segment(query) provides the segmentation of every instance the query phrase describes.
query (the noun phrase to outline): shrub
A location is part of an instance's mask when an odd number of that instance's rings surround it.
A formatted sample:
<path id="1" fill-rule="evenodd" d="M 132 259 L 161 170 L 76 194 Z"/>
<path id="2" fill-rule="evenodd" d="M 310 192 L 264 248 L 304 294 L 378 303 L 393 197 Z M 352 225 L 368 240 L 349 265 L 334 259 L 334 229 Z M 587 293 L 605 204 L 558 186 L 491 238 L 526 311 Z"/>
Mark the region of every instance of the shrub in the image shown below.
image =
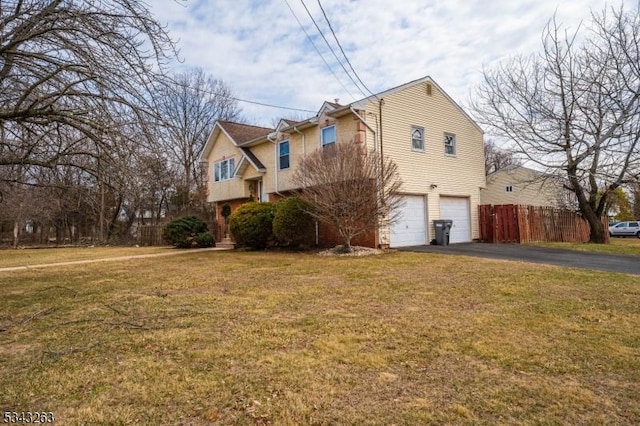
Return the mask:
<path id="1" fill-rule="evenodd" d="M 179 248 L 191 248 L 197 245 L 196 237 L 201 234 L 208 234 L 208 228 L 206 223 L 199 219 L 193 216 L 187 216 L 175 220 L 169 223 L 163 230 L 163 237 L 167 243 Z"/>
<path id="2" fill-rule="evenodd" d="M 257 249 L 262 249 L 267 247 L 270 242 L 272 235 L 272 225 L 274 214 L 274 205 L 270 203 L 249 202 L 242 205 L 230 216 L 229 221 L 230 232 L 234 240 L 237 245 Z"/>
<path id="3" fill-rule="evenodd" d="M 214 245 L 214 241 L 213 237 L 210 233 L 206 232 L 204 232 L 196 235 L 195 240 L 196 245 L 200 248 L 204 248 L 211 247 Z"/>
<path id="4" fill-rule="evenodd" d="M 315 228 L 313 218 L 308 212 L 310 208 L 309 203 L 297 197 L 289 197 L 279 202 L 276 207 L 276 211 L 273 223 L 273 231 L 274 235 L 279 242 L 293 246 L 307 246 L 313 244 L 315 235 Z"/>

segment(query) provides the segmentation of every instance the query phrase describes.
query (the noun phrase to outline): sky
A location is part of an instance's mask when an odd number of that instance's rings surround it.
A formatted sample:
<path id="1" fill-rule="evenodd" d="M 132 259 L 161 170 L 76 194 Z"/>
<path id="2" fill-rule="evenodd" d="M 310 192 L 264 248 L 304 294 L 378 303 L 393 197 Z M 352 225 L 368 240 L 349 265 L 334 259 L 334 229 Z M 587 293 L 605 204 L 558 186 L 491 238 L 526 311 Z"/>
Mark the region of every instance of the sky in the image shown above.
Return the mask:
<path id="1" fill-rule="evenodd" d="M 574 30 L 584 21 L 588 21 L 591 10 L 600 11 L 608 4 L 603 1 L 585 0 L 558 1 L 548 0 L 335 0 L 284 0 L 147 0 L 153 14 L 168 30 L 180 50 L 179 60 L 169 64 L 172 71 L 181 72 L 191 68 L 200 68 L 213 77 L 225 81 L 237 98 L 263 103 L 306 110 L 297 111 L 264 107 L 244 102 L 238 103 L 249 123 L 271 127 L 277 118 L 306 118 L 315 114 L 325 100 L 346 104 L 364 98 L 368 90 L 376 93 L 429 75 L 457 102 L 465 107 L 481 79 L 483 67 L 492 67 L 514 55 L 540 52 L 543 29 L 552 16 L 566 28 Z M 360 92 L 328 48 L 305 9 L 305 4 L 346 69 L 351 71 L 333 37 L 319 5 L 321 5 L 351 65 L 366 88 Z M 622 0 L 626 8 L 638 7 L 637 0 Z M 619 7 L 621 0 L 607 3 Z"/>

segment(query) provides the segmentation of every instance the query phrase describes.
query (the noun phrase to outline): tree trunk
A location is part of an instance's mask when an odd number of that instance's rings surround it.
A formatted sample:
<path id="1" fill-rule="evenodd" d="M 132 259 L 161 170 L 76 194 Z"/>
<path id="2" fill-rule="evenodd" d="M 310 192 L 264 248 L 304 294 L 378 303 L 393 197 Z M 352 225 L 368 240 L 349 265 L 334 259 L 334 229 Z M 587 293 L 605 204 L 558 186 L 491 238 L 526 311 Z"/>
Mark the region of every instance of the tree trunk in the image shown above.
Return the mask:
<path id="1" fill-rule="evenodd" d="M 18 220 L 14 221 L 13 236 L 13 247 L 17 249 L 18 248 L 19 240 L 19 235 L 20 225 Z"/>
<path id="2" fill-rule="evenodd" d="M 595 243 L 602 244 L 606 243 L 606 231 L 600 218 L 595 215 L 587 215 L 586 218 L 589 224 L 590 228 L 590 236 L 589 243 Z"/>

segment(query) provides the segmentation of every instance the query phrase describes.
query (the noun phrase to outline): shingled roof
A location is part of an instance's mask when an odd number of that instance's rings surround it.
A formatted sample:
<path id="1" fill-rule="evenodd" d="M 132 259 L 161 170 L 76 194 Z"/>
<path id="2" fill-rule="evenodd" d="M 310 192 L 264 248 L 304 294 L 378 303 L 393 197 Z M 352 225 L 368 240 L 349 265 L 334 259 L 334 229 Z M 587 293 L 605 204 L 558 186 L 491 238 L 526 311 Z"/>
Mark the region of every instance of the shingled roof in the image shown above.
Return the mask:
<path id="1" fill-rule="evenodd" d="M 248 141 L 255 139 L 262 136 L 265 136 L 274 131 L 274 129 L 226 121 L 218 121 L 218 123 L 238 145 Z"/>

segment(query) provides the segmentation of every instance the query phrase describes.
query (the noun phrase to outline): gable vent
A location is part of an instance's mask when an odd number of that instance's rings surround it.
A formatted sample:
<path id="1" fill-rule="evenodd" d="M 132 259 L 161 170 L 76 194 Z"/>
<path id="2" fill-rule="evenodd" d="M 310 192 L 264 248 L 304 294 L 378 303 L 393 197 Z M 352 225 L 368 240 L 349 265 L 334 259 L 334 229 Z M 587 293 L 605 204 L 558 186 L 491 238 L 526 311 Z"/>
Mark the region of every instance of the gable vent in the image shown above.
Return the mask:
<path id="1" fill-rule="evenodd" d="M 426 86 L 426 94 L 429 96 L 433 95 L 432 94 L 432 85 L 431 83 L 427 83 Z"/>

